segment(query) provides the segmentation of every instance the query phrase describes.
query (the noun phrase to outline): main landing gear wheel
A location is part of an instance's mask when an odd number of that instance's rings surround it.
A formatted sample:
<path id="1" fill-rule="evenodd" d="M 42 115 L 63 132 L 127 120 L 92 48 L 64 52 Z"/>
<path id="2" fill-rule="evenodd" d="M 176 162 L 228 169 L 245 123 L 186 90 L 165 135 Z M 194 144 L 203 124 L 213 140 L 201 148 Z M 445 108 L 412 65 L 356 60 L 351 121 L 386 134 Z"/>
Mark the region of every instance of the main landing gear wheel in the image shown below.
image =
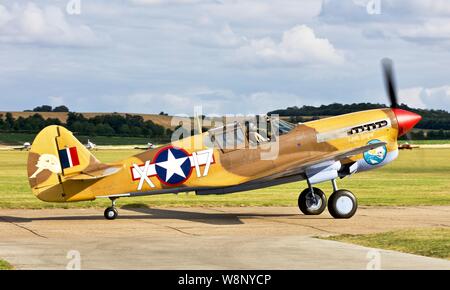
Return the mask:
<path id="1" fill-rule="evenodd" d="M 325 209 L 327 205 L 327 200 L 325 195 L 323 191 L 318 188 L 313 187 L 314 197 L 313 197 L 309 188 L 303 190 L 299 196 L 298 200 L 298 204 L 299 208 L 303 214 L 308 215 L 318 215 L 322 213 Z"/>
<path id="2" fill-rule="evenodd" d="M 329 196 L 328 205 L 328 209 L 330 214 L 335 218 L 350 218 L 356 213 L 357 209 L 357 202 L 356 198 L 353 193 L 347 190 L 337 190 Z"/>
<path id="3" fill-rule="evenodd" d="M 115 207 L 115 202 L 116 198 L 110 198 L 111 200 L 112 205 L 109 207 L 105 209 L 104 213 L 104 217 L 109 220 L 113 220 L 117 218 L 118 214 L 118 212 L 116 208 Z"/>
<path id="4" fill-rule="evenodd" d="M 104 217 L 109 220 L 113 220 L 118 217 L 118 212 L 116 208 L 114 207 L 109 207 L 105 209 L 104 213 Z"/>

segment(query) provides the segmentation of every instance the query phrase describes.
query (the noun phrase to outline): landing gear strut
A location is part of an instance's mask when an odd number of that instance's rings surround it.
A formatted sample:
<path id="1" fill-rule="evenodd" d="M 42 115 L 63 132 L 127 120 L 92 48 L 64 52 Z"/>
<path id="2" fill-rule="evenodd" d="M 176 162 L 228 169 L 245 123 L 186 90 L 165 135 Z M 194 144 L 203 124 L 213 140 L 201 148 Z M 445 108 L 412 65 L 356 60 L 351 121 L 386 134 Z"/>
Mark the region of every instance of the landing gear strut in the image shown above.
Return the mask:
<path id="1" fill-rule="evenodd" d="M 118 212 L 116 208 L 115 207 L 115 202 L 116 198 L 110 198 L 112 203 L 111 207 L 106 208 L 104 212 L 104 217 L 109 220 L 113 220 L 118 217 Z"/>

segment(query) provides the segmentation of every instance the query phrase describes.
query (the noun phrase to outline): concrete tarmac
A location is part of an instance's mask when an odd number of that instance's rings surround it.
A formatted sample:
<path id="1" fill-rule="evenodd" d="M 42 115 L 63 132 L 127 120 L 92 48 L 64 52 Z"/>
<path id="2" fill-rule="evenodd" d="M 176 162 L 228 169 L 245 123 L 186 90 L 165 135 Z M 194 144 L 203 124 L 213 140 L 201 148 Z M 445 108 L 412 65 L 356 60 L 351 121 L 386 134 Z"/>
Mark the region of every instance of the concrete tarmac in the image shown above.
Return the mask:
<path id="1" fill-rule="evenodd" d="M 103 209 L 46 209 L 42 210 L 0 209 L 0 257 L 8 261 L 19 269 L 63 269 L 79 266 L 83 269 L 364 269 L 368 268 L 395 269 L 450 269 L 450 261 L 384 250 L 377 250 L 350 244 L 319 239 L 315 237 L 342 234 L 361 234 L 422 227 L 450 227 L 450 206 L 424 206 L 420 207 L 361 207 L 351 220 L 335 220 L 326 212 L 319 216 L 306 216 L 299 214 L 298 208 L 284 207 L 241 207 L 199 208 L 120 208 L 118 220 L 110 221 L 103 219 Z"/>

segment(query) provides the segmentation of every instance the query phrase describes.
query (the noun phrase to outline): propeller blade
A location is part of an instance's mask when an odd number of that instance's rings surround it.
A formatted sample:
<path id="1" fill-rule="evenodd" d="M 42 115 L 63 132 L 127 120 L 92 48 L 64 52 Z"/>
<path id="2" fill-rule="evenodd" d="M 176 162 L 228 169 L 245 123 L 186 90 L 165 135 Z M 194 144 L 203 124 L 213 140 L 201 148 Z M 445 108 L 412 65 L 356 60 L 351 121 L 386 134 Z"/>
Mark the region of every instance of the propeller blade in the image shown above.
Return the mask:
<path id="1" fill-rule="evenodd" d="M 393 61 L 392 60 L 388 58 L 384 58 L 381 62 L 383 71 L 384 80 L 386 91 L 390 101 L 391 107 L 392 108 L 398 108 L 399 106 L 398 102 L 397 91 L 395 81 L 393 65 Z"/>

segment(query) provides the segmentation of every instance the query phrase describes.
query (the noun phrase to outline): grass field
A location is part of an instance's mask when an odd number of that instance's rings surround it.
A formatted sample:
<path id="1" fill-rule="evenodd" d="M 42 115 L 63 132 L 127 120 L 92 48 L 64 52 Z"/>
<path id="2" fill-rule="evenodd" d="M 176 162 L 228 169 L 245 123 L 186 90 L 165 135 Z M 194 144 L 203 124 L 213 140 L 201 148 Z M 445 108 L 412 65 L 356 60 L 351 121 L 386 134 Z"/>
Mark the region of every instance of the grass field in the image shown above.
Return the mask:
<path id="1" fill-rule="evenodd" d="M 416 145 L 427 144 L 450 144 L 450 140 L 414 140 L 410 141 L 402 140 L 398 140 L 399 144 L 409 143 L 412 144 Z"/>
<path id="2" fill-rule="evenodd" d="M 9 264 L 9 263 L 5 261 L 0 259 L 0 270 L 10 270 L 14 268 Z"/>
<path id="3" fill-rule="evenodd" d="M 439 258 L 450 259 L 450 228 L 422 228 L 424 229 L 419 229 L 396 231 L 383 233 L 363 235 L 343 235 L 330 237 L 326 239 L 351 243 L 369 247 L 386 249 L 399 251 L 407 253 Z"/>
<path id="4" fill-rule="evenodd" d="M 399 159 L 383 168 L 358 174 L 337 182 L 341 188 L 349 189 L 355 193 L 360 205 L 450 205 L 450 149 L 416 149 L 401 151 Z M 127 204 L 145 204 L 157 206 L 296 206 L 299 191 L 303 190 L 306 186 L 306 182 L 297 182 L 253 191 L 224 195 L 197 196 L 193 193 L 174 195 L 173 194 L 131 198 L 123 198 L 118 201 L 119 206 Z M 72 207 L 103 207 L 109 204 L 108 200 L 100 200 L 92 202 L 87 202 L 63 204 L 42 202 L 33 196 L 29 188 L 26 173 L 26 166 L 27 152 L 15 151 L 0 151 L 0 208 L 33 208 Z M 109 150 L 93 152 L 99 159 L 105 162 L 112 162 L 140 151 L 133 150 Z M 331 184 L 327 183 L 319 186 L 327 193 L 331 193 Z"/>

